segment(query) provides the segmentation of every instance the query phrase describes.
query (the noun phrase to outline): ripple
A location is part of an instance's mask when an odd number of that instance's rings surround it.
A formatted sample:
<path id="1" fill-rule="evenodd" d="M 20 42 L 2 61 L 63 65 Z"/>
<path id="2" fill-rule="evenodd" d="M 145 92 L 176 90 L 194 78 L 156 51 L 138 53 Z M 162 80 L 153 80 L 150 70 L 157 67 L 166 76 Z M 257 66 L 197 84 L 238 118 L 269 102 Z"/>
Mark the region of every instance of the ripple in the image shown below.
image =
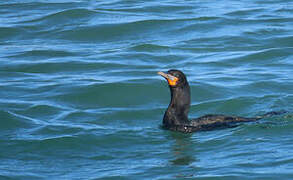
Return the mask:
<path id="1" fill-rule="evenodd" d="M 122 83 L 118 82 L 118 83 L 95 84 L 87 86 L 73 88 L 70 93 L 65 94 L 53 97 L 69 105 L 74 105 L 81 108 L 87 106 L 87 108 L 100 107 L 105 107 L 109 106 L 113 107 L 130 107 L 136 104 L 136 106 L 142 105 L 149 101 L 150 99 L 154 99 L 153 95 L 149 96 L 145 96 L 146 88 L 150 94 L 157 91 L 157 86 L 143 84 Z M 140 100 L 139 104 L 135 103 L 137 99 L 141 99 Z M 153 94 L 158 97 L 158 94 Z"/>
<path id="2" fill-rule="evenodd" d="M 0 27 L 0 40 L 1 38 L 4 42 L 5 41 L 13 39 L 21 37 L 20 36 L 20 34 L 24 34 L 28 33 L 24 30 L 19 28 L 11 27 Z"/>
<path id="3" fill-rule="evenodd" d="M 1 110 L 3 111 L 0 111 L 0 115 L 2 119 L 1 121 L 0 128 L 3 130 L 15 129 L 22 128 L 27 128 L 32 126 L 30 125 L 32 125 L 30 121 L 26 121 L 26 119 L 20 117 L 13 113 L 5 111 Z"/>
<path id="4" fill-rule="evenodd" d="M 197 21 L 203 22 L 218 19 L 214 17 L 198 17 L 200 18 L 174 19 L 155 19 L 137 20 L 132 22 L 118 23 L 110 23 L 97 25 L 95 26 L 79 27 L 73 30 L 63 31 L 61 32 L 62 38 L 69 39 L 74 39 L 80 41 L 101 41 L 118 40 L 120 41 L 126 39 L 126 38 L 131 39 L 139 37 L 142 38 L 154 38 L 159 35 L 163 33 L 169 32 L 185 24 L 188 24 L 192 22 Z M 152 33 L 156 31 L 158 35 Z"/>
<path id="5" fill-rule="evenodd" d="M 238 16 L 242 17 L 245 16 L 249 16 L 253 15 L 254 16 L 260 13 L 262 13 L 266 12 L 266 9 L 264 8 L 246 8 L 248 9 L 243 9 L 230 12 L 224 15 L 233 16 Z"/>
<path id="6" fill-rule="evenodd" d="M 18 59 L 24 60 L 25 59 L 34 59 L 39 60 L 44 57 L 47 59 L 51 58 L 64 57 L 70 56 L 74 56 L 77 54 L 68 51 L 56 50 L 30 50 L 32 51 L 27 51 L 20 53 L 16 55 L 14 55 L 6 56 L 6 57 Z"/>
<path id="7" fill-rule="evenodd" d="M 130 50 L 133 50 L 135 52 L 146 52 L 144 51 L 151 52 L 156 52 L 169 51 L 167 50 L 171 47 L 165 46 L 154 44 L 140 44 L 138 45 L 137 45 L 133 47 L 130 48 Z"/>
<path id="8" fill-rule="evenodd" d="M 95 14 L 95 12 L 87 9 L 67 9 L 69 10 L 65 10 L 58 12 L 57 12 L 44 16 L 40 18 L 28 21 L 23 21 L 23 23 L 29 23 L 40 22 L 49 24 L 52 23 L 61 22 L 65 23 L 69 20 L 75 19 L 73 20 L 79 20 L 84 18 L 88 19 L 89 18 Z"/>
<path id="9" fill-rule="evenodd" d="M 95 71 L 98 69 L 105 67 L 115 66 L 115 64 L 97 63 L 74 61 L 69 62 L 68 60 L 65 60 L 65 62 L 36 62 L 26 63 L 28 62 L 22 63 L 14 63 L 16 64 L 11 63 L 6 66 L 6 71 L 16 72 L 29 73 L 58 73 L 63 72 L 61 73 L 70 72 L 79 72 L 84 70 L 87 71 Z M 70 66 L 67 65 L 70 64 Z"/>
<path id="10" fill-rule="evenodd" d="M 50 121 L 54 120 L 54 118 L 60 114 L 64 109 L 59 108 L 55 106 L 49 105 L 34 105 L 26 109 L 21 111 L 17 111 L 17 113 L 20 113 L 25 116 L 37 119 L 38 118 L 43 120 L 44 121 Z"/>

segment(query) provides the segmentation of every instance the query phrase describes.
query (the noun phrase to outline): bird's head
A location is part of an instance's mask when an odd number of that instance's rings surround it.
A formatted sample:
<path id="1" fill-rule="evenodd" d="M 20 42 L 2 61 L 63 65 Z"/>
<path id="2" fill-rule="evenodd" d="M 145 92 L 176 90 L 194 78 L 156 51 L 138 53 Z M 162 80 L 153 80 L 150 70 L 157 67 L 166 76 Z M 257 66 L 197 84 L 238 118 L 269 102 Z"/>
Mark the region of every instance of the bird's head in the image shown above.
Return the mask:
<path id="1" fill-rule="evenodd" d="M 169 71 L 165 73 L 166 72 L 158 72 L 158 74 L 162 76 L 167 80 L 170 87 L 174 88 L 178 87 L 182 87 L 186 85 L 187 84 L 187 80 L 185 74 L 179 70 L 176 70 L 173 69 L 169 70 Z"/>

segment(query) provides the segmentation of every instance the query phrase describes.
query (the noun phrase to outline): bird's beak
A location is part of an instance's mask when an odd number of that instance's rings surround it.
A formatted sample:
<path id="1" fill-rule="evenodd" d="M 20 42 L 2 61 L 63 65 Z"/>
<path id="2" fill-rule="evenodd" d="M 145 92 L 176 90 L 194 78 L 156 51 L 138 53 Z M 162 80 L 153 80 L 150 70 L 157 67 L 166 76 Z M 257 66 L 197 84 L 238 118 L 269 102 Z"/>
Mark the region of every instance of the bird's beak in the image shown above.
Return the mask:
<path id="1" fill-rule="evenodd" d="M 167 79 L 169 85 L 173 86 L 177 84 L 177 81 L 180 80 L 176 77 L 167 73 L 161 72 L 156 73 Z"/>

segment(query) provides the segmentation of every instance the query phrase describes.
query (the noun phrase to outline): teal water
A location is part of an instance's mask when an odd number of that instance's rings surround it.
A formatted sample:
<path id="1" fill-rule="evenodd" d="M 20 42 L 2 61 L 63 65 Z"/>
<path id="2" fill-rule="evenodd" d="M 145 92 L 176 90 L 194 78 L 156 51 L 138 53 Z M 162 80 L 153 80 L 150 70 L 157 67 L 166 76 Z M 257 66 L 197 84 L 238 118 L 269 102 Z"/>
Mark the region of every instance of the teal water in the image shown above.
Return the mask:
<path id="1" fill-rule="evenodd" d="M 293 62 L 293 2 L 284 0 L 196 1 L 125 1 L 117 0 L 103 1 L 37 0 L 0 1 L 0 179 L 147 179 L 217 179 L 221 180 L 238 179 L 293 179 Z M 166 83 L 155 72 L 165 71 L 172 68 L 180 69 L 185 72 L 190 82 L 192 94 L 192 102 L 190 117 L 213 113 L 247 116 L 256 116 L 270 111 L 289 110 L 288 114 L 264 119 L 256 123 L 249 123 L 233 128 L 185 135 L 160 129 L 162 117 L 170 99 L 169 90 Z"/>

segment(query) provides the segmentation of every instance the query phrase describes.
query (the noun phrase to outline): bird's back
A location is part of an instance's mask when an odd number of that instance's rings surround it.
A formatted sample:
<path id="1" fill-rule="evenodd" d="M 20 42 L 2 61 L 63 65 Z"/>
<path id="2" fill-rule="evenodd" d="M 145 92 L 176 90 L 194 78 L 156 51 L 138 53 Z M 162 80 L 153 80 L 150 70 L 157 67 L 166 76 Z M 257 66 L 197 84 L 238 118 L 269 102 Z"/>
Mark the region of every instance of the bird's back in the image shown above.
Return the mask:
<path id="1" fill-rule="evenodd" d="M 245 122 L 249 122 L 258 120 L 260 118 L 247 118 L 235 116 L 220 115 L 216 115 L 210 114 L 209 115 L 205 115 L 195 119 L 192 119 L 190 122 L 190 126 L 194 127 L 198 127 L 195 129 L 200 130 L 211 130 L 219 128 L 235 127 L 237 123 Z"/>

